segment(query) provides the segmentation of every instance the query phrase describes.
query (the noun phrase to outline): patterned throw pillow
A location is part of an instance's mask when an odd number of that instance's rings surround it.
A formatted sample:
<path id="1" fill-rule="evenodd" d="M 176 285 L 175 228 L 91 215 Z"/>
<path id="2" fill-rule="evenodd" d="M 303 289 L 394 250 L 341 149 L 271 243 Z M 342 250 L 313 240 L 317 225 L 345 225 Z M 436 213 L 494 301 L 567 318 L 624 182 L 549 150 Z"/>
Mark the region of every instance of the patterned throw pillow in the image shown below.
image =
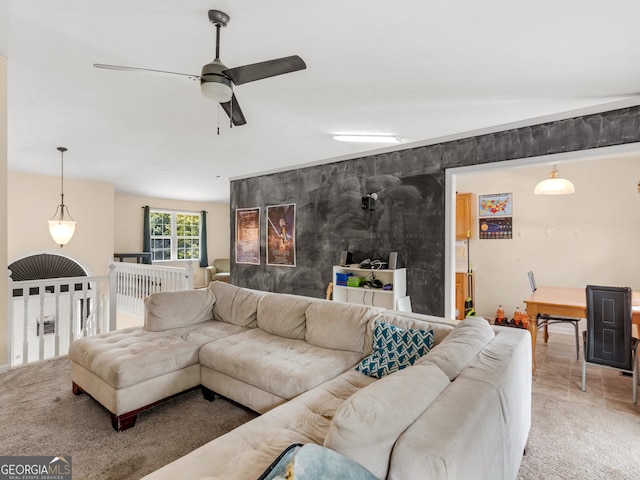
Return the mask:
<path id="1" fill-rule="evenodd" d="M 434 336 L 433 330 L 403 329 L 393 325 L 380 322 L 376 322 L 374 327 L 373 352 L 361 361 L 355 368 L 363 374 L 378 378 L 382 377 L 411 365 L 419 358 L 428 353 L 433 344 Z"/>

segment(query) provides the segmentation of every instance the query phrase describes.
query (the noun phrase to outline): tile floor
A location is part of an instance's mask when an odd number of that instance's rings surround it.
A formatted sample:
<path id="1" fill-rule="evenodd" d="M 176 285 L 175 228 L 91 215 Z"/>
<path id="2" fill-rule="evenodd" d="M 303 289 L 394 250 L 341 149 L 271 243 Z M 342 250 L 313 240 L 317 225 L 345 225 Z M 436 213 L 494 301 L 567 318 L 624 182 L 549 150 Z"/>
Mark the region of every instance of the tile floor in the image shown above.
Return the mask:
<path id="1" fill-rule="evenodd" d="M 549 332 L 548 343 L 544 343 L 542 331 L 537 335 L 536 356 L 537 368 L 533 378 L 532 392 L 536 394 L 553 397 L 578 404 L 587 404 L 599 406 L 606 410 L 620 410 L 640 414 L 640 399 L 637 405 L 632 404 L 632 378 L 628 376 L 622 376 L 619 371 L 587 364 L 586 385 L 586 392 L 582 392 L 581 387 L 582 361 L 582 342 L 580 346 L 580 359 L 576 361 L 575 342 L 575 336 L 562 333 Z M 638 389 L 640 398 L 640 385 Z"/>

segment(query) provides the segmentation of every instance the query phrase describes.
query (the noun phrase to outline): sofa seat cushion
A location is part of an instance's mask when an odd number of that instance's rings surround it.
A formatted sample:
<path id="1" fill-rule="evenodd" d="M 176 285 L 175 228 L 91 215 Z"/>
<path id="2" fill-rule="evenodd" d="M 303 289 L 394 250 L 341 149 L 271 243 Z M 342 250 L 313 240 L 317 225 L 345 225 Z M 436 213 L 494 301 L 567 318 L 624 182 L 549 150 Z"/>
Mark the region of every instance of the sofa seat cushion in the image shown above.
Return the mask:
<path id="1" fill-rule="evenodd" d="M 125 388 L 151 378 L 181 369 L 198 363 L 198 354 L 200 347 L 213 339 L 241 332 L 247 329 L 223 322 L 207 321 L 197 325 L 156 332 L 150 332 L 139 327 L 135 327 L 102 334 L 77 340 L 71 343 L 69 350 L 69 358 L 102 379 L 115 389 Z"/>
<path id="2" fill-rule="evenodd" d="M 270 334 L 258 328 L 208 343 L 200 352 L 200 363 L 204 366 L 217 371 L 283 398 L 290 399 L 338 375 L 354 366 L 361 358 L 361 354 L 342 350 L 335 350 L 314 346 L 302 340 L 285 338 Z"/>
<path id="3" fill-rule="evenodd" d="M 363 375 L 351 369 L 341 375 L 242 425 L 228 433 L 217 438 L 177 460 L 148 475 L 144 480 L 175 479 L 179 478 L 198 479 L 257 479 L 286 447 L 294 443 L 313 443 L 322 445 L 329 429 L 333 417 L 336 411 L 344 401 L 361 388 L 378 380 Z"/>
<path id="4" fill-rule="evenodd" d="M 215 281 L 219 281 L 227 283 L 231 282 L 230 281 L 230 272 L 218 272 L 213 275 L 212 280 Z"/>
<path id="5" fill-rule="evenodd" d="M 336 412 L 325 440 L 324 445 L 359 463 L 380 478 L 386 478 L 393 448 L 398 438 L 428 407 L 450 384 L 449 378 L 437 367 L 430 364 L 413 365 L 387 376 L 374 383 L 359 390 L 344 402 Z"/>

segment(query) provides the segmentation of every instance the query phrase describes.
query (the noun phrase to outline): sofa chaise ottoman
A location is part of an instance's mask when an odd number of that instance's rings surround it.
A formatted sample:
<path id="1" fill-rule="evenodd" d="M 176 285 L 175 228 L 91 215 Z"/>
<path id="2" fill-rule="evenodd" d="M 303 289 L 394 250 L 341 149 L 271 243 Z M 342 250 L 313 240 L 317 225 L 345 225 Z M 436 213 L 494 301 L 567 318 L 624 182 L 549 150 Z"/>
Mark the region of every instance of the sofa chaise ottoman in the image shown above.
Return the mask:
<path id="1" fill-rule="evenodd" d="M 191 291 L 160 293 L 145 298 L 145 325 L 102 334 L 77 340 L 71 343 L 68 354 L 71 361 L 72 389 L 75 394 L 88 393 L 111 413 L 113 429 L 122 431 L 135 425 L 138 413 L 183 392 L 201 386 L 199 356 L 200 348 L 214 338 L 220 338 L 244 331 L 245 327 L 223 322 L 214 321 L 211 308 L 215 297 L 209 289 Z"/>

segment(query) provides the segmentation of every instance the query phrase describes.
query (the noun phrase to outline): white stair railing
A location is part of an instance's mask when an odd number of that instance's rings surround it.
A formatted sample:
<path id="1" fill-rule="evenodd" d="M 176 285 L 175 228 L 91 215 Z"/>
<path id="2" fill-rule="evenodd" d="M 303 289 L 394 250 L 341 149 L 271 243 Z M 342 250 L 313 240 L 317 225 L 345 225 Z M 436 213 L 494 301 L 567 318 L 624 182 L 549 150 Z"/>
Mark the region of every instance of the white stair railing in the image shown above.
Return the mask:
<path id="1" fill-rule="evenodd" d="M 123 262 L 115 262 L 110 267 L 116 276 L 117 308 L 142 315 L 144 311 L 144 298 L 153 293 L 185 290 L 193 288 L 193 267 L 189 261 L 186 268 L 171 267 Z"/>
<path id="2" fill-rule="evenodd" d="M 116 315 L 119 308 L 143 315 L 144 311 L 144 298 L 153 293 L 193 289 L 193 267 L 189 261 L 186 268 L 167 267 L 120 262 L 109 265 L 109 275 L 102 277 L 73 277 L 14 282 L 11 278 L 11 271 L 8 271 L 9 329 L 11 365 L 25 364 L 66 355 L 70 344 L 74 339 L 95 335 L 116 329 Z"/>
<path id="3" fill-rule="evenodd" d="M 11 345 L 11 365 L 24 364 L 60 356 L 67 354 L 70 343 L 78 338 L 97 334 L 115 329 L 116 309 L 111 305 L 110 284 L 109 277 L 75 277 L 13 282 L 9 275 L 9 318 Z"/>

